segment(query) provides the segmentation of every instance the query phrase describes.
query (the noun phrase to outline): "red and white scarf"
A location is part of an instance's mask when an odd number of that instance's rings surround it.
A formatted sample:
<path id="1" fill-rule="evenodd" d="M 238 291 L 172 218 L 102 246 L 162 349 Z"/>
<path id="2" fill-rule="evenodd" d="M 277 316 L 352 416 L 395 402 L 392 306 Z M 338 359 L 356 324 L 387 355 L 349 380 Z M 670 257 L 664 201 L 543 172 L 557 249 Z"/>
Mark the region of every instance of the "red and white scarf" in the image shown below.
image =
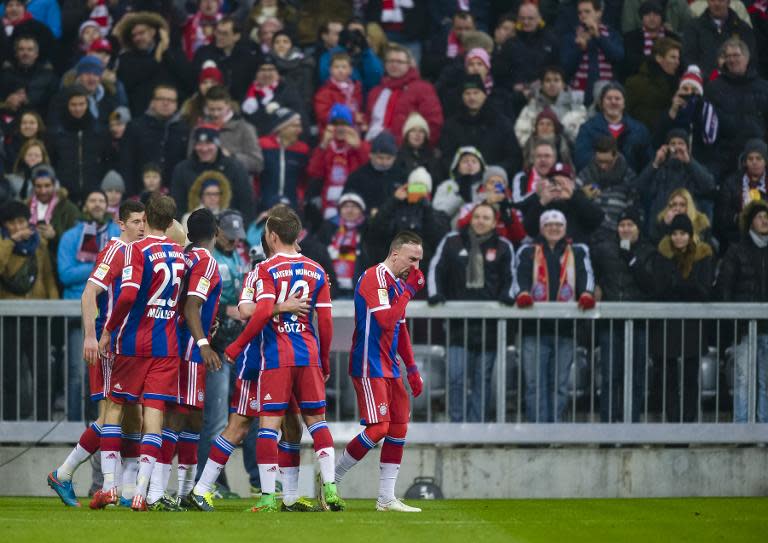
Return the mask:
<path id="1" fill-rule="evenodd" d="M 260 105 L 265 106 L 273 100 L 275 90 L 278 85 L 278 82 L 266 87 L 257 86 L 256 83 L 252 83 L 247 90 L 246 98 L 242 105 L 243 112 L 247 114 L 253 114 L 258 110 Z"/>
<path id="2" fill-rule="evenodd" d="M 328 247 L 328 251 L 333 263 L 334 269 L 339 287 L 343 289 L 352 289 L 358 245 L 360 241 L 360 227 L 364 220 L 362 216 L 360 220 L 351 222 L 340 220 L 338 229 L 333 236 Z"/>
<path id="3" fill-rule="evenodd" d="M 109 222 L 105 222 L 104 224 L 100 224 L 94 221 L 89 221 L 84 223 L 79 242 L 76 257 L 79 262 L 95 262 L 99 253 L 104 247 L 109 239 Z"/>
<path id="4" fill-rule="evenodd" d="M 446 56 L 449 58 L 455 58 L 464 54 L 464 49 L 458 37 L 452 29 L 449 34 L 447 39 L 447 43 Z"/>
<path id="5" fill-rule="evenodd" d="M 355 90 L 355 83 L 350 79 L 344 81 L 338 82 L 331 78 L 329 80 L 332 86 L 333 86 L 343 94 L 344 98 L 344 104 L 352 111 L 353 115 L 360 110 L 360 104 L 357 103 L 354 96 Z"/>
<path id="6" fill-rule="evenodd" d="M 183 49 L 189 60 L 192 60 L 197 49 L 205 45 L 212 43 L 214 36 L 214 29 L 217 23 L 222 19 L 223 15 L 217 12 L 213 17 L 205 15 L 198 11 L 188 19 L 184 29 L 182 40 Z"/>
<path id="7" fill-rule="evenodd" d="M 396 89 L 384 88 L 377 98 L 371 111 L 371 117 L 369 129 L 366 135 L 366 140 L 371 141 L 380 133 L 391 126 L 394 110 L 400 95 L 401 89 Z"/>
<path id="8" fill-rule="evenodd" d="M 54 193 L 53 197 L 43 212 L 43 218 L 41 219 L 39 215 L 42 205 L 33 193 L 30 200 L 30 210 L 31 220 L 34 224 L 43 220 L 47 224 L 51 223 L 53 213 L 59 201 L 58 193 Z"/>
<path id="9" fill-rule="evenodd" d="M 652 48 L 656 40 L 665 37 L 664 27 L 661 27 L 657 33 L 651 33 L 643 30 L 643 56 L 651 56 Z"/>
<path id="10" fill-rule="evenodd" d="M 9 37 L 12 35 L 14 28 L 18 25 L 33 19 L 32 15 L 26 10 L 20 20 L 13 22 L 4 16 L 2 20 L 6 35 Z"/>
<path id="11" fill-rule="evenodd" d="M 106 0 L 97 0 L 96 4 L 89 15 L 89 19 L 95 22 L 99 26 L 99 30 L 102 37 L 107 38 L 112 27 L 112 18 L 106 5 Z"/>
<path id="12" fill-rule="evenodd" d="M 590 69 L 590 46 L 583 53 L 581 61 L 571 83 L 571 87 L 576 90 L 585 91 L 587 88 Z M 613 70 L 611 65 L 606 59 L 602 50 L 598 46 L 597 53 L 599 72 L 598 81 L 608 81 L 613 80 Z M 605 37 L 609 36 L 608 28 L 601 24 L 599 27 L 600 36 Z"/>
<path id="13" fill-rule="evenodd" d="M 402 24 L 404 21 L 404 16 L 401 8 L 409 9 L 414 7 L 413 0 L 382 0 L 381 23 L 387 23 Z"/>
<path id="14" fill-rule="evenodd" d="M 575 298 L 575 261 L 573 252 L 570 243 L 566 243 L 563 254 L 560 260 L 560 275 L 558 279 L 558 292 L 556 301 L 561 302 L 570 301 Z M 533 262 L 534 283 L 531 294 L 535 302 L 545 301 L 549 301 L 549 276 L 546 258 L 544 252 L 544 246 L 536 243 Z"/>

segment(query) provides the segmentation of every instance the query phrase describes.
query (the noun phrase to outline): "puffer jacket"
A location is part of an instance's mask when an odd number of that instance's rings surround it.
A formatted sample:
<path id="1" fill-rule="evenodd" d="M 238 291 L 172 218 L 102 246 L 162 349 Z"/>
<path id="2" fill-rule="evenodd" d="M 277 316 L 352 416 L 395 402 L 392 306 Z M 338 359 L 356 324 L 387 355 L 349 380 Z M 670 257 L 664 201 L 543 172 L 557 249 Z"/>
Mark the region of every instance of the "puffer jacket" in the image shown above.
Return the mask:
<path id="1" fill-rule="evenodd" d="M 615 234 L 611 239 L 606 239 L 594 246 L 591 253 L 596 282 L 602 293 L 601 301 L 627 302 L 652 301 L 654 292 L 653 265 L 656 251 L 653 245 L 641 238 L 631 245 L 630 250 L 625 257 L 620 247 L 619 237 Z"/>
<path id="2" fill-rule="evenodd" d="M 63 287 L 62 299 L 80 299 L 94 265 L 93 261 L 82 261 L 77 259 L 78 247 L 82 234 L 86 222 L 82 221 L 62 234 L 57 251 L 57 268 L 59 281 Z M 115 237 L 119 237 L 121 232 L 119 226 L 109 219 L 100 229 L 106 229 L 105 240 Z M 99 251 L 103 248 L 99 246 Z"/>
<path id="3" fill-rule="evenodd" d="M 518 31 L 515 36 L 506 41 L 498 54 L 494 57 L 492 65 L 494 78 L 498 83 L 512 85 L 519 83 L 530 83 L 538 79 L 545 67 L 559 64 L 559 37 L 549 28 L 545 26 L 532 32 Z"/>

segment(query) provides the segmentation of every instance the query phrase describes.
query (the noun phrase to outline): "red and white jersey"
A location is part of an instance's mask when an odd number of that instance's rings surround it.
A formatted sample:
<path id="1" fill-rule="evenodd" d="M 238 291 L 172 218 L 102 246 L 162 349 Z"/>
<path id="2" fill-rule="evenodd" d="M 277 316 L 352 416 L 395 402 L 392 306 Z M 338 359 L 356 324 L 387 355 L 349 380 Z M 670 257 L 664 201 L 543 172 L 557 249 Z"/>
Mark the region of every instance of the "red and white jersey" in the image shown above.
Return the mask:
<path id="1" fill-rule="evenodd" d="M 110 315 L 115 301 L 119 295 L 121 286 L 124 254 L 128 244 L 118 238 L 112 238 L 97 256 L 95 265 L 87 281 L 89 281 L 103 289 L 96 299 L 98 313 L 95 322 L 96 337 L 99 338 Z"/>
<path id="2" fill-rule="evenodd" d="M 138 293 L 132 307 L 120 326 L 117 336 L 115 352 L 120 355 L 142 357 L 178 357 L 177 320 L 179 310 L 178 305 L 182 284 L 187 268 L 183 248 L 168 238 L 150 235 L 130 245 L 126 252 L 124 266 L 122 270 L 122 294 L 128 289 L 137 289 Z"/>
<path id="3" fill-rule="evenodd" d="M 203 303 L 201 310 L 201 321 L 203 332 L 207 337 L 217 314 L 222 287 L 222 283 L 217 263 L 209 251 L 203 248 L 194 248 L 186 253 L 186 261 L 188 272 L 185 290 L 179 305 L 183 309 L 187 296 L 194 296 L 202 299 Z M 182 313 L 179 318 L 178 333 L 181 359 L 198 363 L 203 362 L 199 349 L 185 321 Z"/>

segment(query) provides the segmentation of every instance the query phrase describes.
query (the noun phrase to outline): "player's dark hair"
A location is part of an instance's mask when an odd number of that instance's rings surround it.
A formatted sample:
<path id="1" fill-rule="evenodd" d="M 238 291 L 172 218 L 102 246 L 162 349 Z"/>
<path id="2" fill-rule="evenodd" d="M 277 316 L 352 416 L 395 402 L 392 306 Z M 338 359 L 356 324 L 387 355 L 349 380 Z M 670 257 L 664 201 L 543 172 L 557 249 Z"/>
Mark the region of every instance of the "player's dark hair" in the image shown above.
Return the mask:
<path id="1" fill-rule="evenodd" d="M 145 206 L 139 201 L 131 200 L 127 200 L 120 205 L 119 210 L 118 216 L 120 221 L 126 222 L 130 217 L 132 213 L 145 213 Z"/>
<path id="2" fill-rule="evenodd" d="M 147 223 L 151 229 L 166 231 L 173 222 L 177 209 L 175 201 L 171 197 L 162 195 L 153 195 L 148 201 L 146 205 L 146 215 Z"/>
<path id="3" fill-rule="evenodd" d="M 272 252 L 267 242 L 266 237 L 266 232 L 265 230 L 262 234 L 260 242 L 261 242 L 261 246 L 265 257 L 268 258 L 272 256 Z"/>
<path id="4" fill-rule="evenodd" d="M 209 209 L 203 208 L 192 212 L 187 221 L 187 236 L 193 245 L 202 242 L 209 241 L 215 237 L 217 229 L 217 224 L 216 217 Z"/>
<path id="5" fill-rule="evenodd" d="M 266 230 L 276 233 L 283 244 L 290 245 L 294 244 L 297 240 L 302 227 L 301 221 L 295 211 L 287 206 L 280 205 L 274 207 L 269 213 L 266 223 Z"/>
<path id="6" fill-rule="evenodd" d="M 423 244 L 422 238 L 417 234 L 411 231 L 401 231 L 395 236 L 390 245 L 390 253 L 400 248 L 404 245 L 408 244 L 419 245 Z"/>

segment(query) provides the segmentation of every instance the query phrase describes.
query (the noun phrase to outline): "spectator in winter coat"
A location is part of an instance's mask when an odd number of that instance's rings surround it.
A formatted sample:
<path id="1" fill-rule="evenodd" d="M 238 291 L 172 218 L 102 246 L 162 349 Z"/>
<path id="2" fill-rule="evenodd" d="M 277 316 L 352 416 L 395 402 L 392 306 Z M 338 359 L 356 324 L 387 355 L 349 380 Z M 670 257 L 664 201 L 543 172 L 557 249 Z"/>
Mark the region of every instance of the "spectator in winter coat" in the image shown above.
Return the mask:
<path id="1" fill-rule="evenodd" d="M 338 45 L 323 53 L 318 60 L 318 75 L 320 84 L 324 84 L 330 76 L 330 70 L 333 56 L 339 53 L 345 53 L 350 56 L 352 69 L 351 76 L 352 80 L 360 83 L 365 94 L 369 92 L 380 83 L 385 71 L 381 61 L 369 44 L 363 31 L 349 27 L 340 33 Z"/>
<path id="2" fill-rule="evenodd" d="M 123 82 L 129 98 L 129 106 L 133 116 L 137 117 L 144 113 L 149 105 L 155 88 L 162 83 L 173 85 L 182 96 L 191 92 L 194 81 L 192 69 L 181 48 L 171 44 L 168 23 L 158 13 L 137 11 L 126 14 L 115 26 L 114 31 L 124 51 L 119 56 L 118 79 Z"/>
<path id="3" fill-rule="evenodd" d="M 153 91 L 149 107 L 143 114 L 132 120 L 128 124 L 121 148 L 120 166 L 119 170 L 127 184 L 128 194 L 137 194 L 141 192 L 143 168 L 149 162 L 157 164 L 160 168 L 161 178 L 168 182 L 176 165 L 187 157 L 187 143 L 189 139 L 190 126 L 181 117 L 178 111 L 178 91 L 173 87 L 159 84 Z"/>
<path id="4" fill-rule="evenodd" d="M 716 285 L 719 300 L 726 302 L 768 302 L 768 204 L 763 200 L 754 200 L 744 207 L 740 217 L 743 236 L 741 241 L 731 245 L 722 261 Z M 742 324 L 738 334 L 734 360 L 734 422 L 748 422 L 748 368 L 752 361 L 749 355 L 750 349 L 746 327 Z M 764 320 L 759 320 L 757 326 L 757 350 L 755 354 L 757 379 L 757 422 L 768 422 L 768 328 Z"/>
<path id="5" fill-rule="evenodd" d="M 627 208 L 620 214 L 613 236 L 606 238 L 592 248 L 591 255 L 597 285 L 596 296 L 599 301 L 620 302 L 634 302 L 651 301 L 654 288 L 653 267 L 655 256 L 655 247 L 641 237 L 642 226 L 639 213 L 635 208 Z M 625 343 L 624 320 L 599 322 L 599 339 L 601 354 L 601 382 L 605 384 L 601 390 L 600 403 L 601 422 L 624 422 L 621 399 L 624 383 L 624 351 Z M 633 333 L 632 390 L 632 422 L 639 422 L 641 412 L 645 410 L 645 349 L 647 334 L 645 323 L 636 321 Z"/>
<path id="6" fill-rule="evenodd" d="M 293 39 L 284 29 L 274 34 L 272 41 L 272 47 L 271 51 L 282 79 L 288 86 L 298 91 L 304 105 L 303 111 L 307 112 L 311 111 L 312 101 L 314 93 L 314 62 L 311 56 L 305 57 L 303 52 L 298 47 L 294 47 Z"/>
<path id="7" fill-rule="evenodd" d="M 248 48 L 241 38 L 241 29 L 239 23 L 231 17 L 223 17 L 216 25 L 214 33 L 214 41 L 197 49 L 192 63 L 194 72 L 200 78 L 206 67 L 206 62 L 212 61 L 220 69 L 221 80 L 217 82 L 226 86 L 235 100 L 240 101 L 244 99 L 246 91 L 257 68 L 261 54 Z"/>
<path id="8" fill-rule="evenodd" d="M 415 112 L 410 114 L 403 127 L 402 141 L 397 158 L 397 164 L 407 175 L 419 166 L 424 167 L 429 173 L 432 178 L 439 177 L 442 171 L 442 167 L 436 151 L 429 142 L 429 126 L 425 119 L 419 114 Z"/>
<path id="9" fill-rule="evenodd" d="M 386 128 L 399 139 L 404 125 L 411 112 L 417 112 L 425 118 L 430 128 L 430 143 L 434 146 L 439 142 L 443 123 L 442 108 L 433 86 L 427 81 L 420 79 L 418 72 L 413 65 L 413 59 L 409 50 L 394 43 L 388 48 L 385 58 L 385 68 L 386 74 L 381 83 L 370 91 L 367 101 L 367 117 L 369 124 L 369 130 L 366 139 L 371 140 Z"/>
<path id="10" fill-rule="evenodd" d="M 517 18 L 518 27 L 514 36 L 506 41 L 498 54 L 494 56 L 494 75 L 498 80 L 499 84 L 508 86 L 519 85 L 518 90 L 526 88 L 538 80 L 545 67 L 559 64 L 559 50 L 560 42 L 559 37 L 545 24 L 535 3 L 520 3 Z"/>
<path id="11" fill-rule="evenodd" d="M 571 90 L 566 87 L 564 74 L 559 67 L 551 66 L 544 69 L 540 79 L 540 85 L 538 89 L 533 90 L 533 94 L 527 105 L 522 110 L 515 123 L 515 132 L 518 142 L 522 147 L 528 141 L 533 130 L 535 120 L 544 109 L 548 108 L 555 112 L 563 128 L 563 133 L 569 142 L 575 142 L 580 126 L 586 121 L 587 113 L 582 101 L 580 94 Z"/>
<path id="12" fill-rule="evenodd" d="M 353 125 L 352 112 L 342 104 L 336 104 L 331 110 L 326 128 L 319 145 L 312 153 L 307 170 L 308 177 L 321 180 L 321 202 L 319 206 L 323 219 L 331 218 L 337 214 L 338 200 L 342 193 L 350 174 L 362 166 L 368 160 L 370 149 L 370 143 L 361 140 Z"/>
<path id="13" fill-rule="evenodd" d="M 6 134 L 5 151 L 5 172 L 9 172 L 13 170 L 13 166 L 17 159 L 20 149 L 24 146 L 26 142 L 35 139 L 43 141 L 46 137 L 46 127 L 40 115 L 31 110 L 25 111 L 19 116 L 17 124 L 10 134 Z"/>
<path id="14" fill-rule="evenodd" d="M 483 155 L 476 147 L 466 146 L 456 150 L 450 168 L 450 178 L 442 182 L 436 189 L 432 206 L 435 210 L 443 213 L 453 222 L 458 218 L 458 214 L 462 206 L 474 201 L 474 196 L 481 184 L 486 165 Z"/>
<path id="15" fill-rule="evenodd" d="M 324 133 L 329 113 L 334 104 L 341 103 L 347 106 L 353 114 L 354 125 L 360 132 L 364 132 L 367 128 L 365 117 L 363 94 L 360 82 L 351 79 L 352 69 L 351 59 L 348 54 L 340 52 L 333 55 L 330 64 L 330 76 L 314 95 L 313 106 L 319 133 Z"/>
<path id="16" fill-rule="evenodd" d="M 667 0 L 660 11 L 659 16 L 662 20 L 663 24 L 676 33 L 681 33 L 687 24 L 692 18 L 687 0 Z M 625 36 L 625 43 L 626 45 L 628 35 L 635 31 L 642 31 L 645 24 L 645 18 L 648 13 L 656 14 L 656 12 L 647 11 L 648 7 L 645 8 L 645 13 L 643 13 L 643 6 L 647 4 L 649 0 L 624 0 L 622 8 L 622 16 L 621 29 Z"/>
<path id="17" fill-rule="evenodd" d="M 225 87 L 217 85 L 210 88 L 205 95 L 205 103 L 204 110 L 206 123 L 218 127 L 221 149 L 224 154 L 238 160 L 250 175 L 257 175 L 263 169 L 263 156 L 255 130 L 252 125 L 235 113 L 233 106 L 236 107 Z M 193 145 L 191 141 L 188 146 L 188 154 L 192 149 Z"/>
<path id="18" fill-rule="evenodd" d="M 344 187 L 344 193 L 353 193 L 362 198 L 370 214 L 374 214 L 378 209 L 391 195 L 397 187 L 404 184 L 409 173 L 400 168 L 396 163 L 397 148 L 394 136 L 385 130 L 371 142 L 369 162 L 350 174 Z"/>
<path id="19" fill-rule="evenodd" d="M 572 165 L 572 160 L 571 143 L 565 136 L 563 132 L 563 127 L 560 123 L 555 113 L 547 107 L 542 110 L 536 118 L 533 125 L 533 130 L 530 137 L 523 147 L 523 167 L 528 168 L 532 164 L 534 147 L 541 142 L 551 142 L 557 150 L 557 161 Z"/>
<path id="20" fill-rule="evenodd" d="M 458 114 L 448 119 L 443 129 L 440 141 L 440 146 L 445 169 L 450 171 L 448 159 L 453 156 L 460 147 L 473 146 L 479 150 L 485 159 L 504 167 L 508 174 L 519 170 L 521 163 L 521 153 L 514 136 L 513 124 L 494 107 L 487 99 L 486 89 L 478 75 L 469 75 L 464 78 L 462 94 L 463 107 Z"/>
<path id="21" fill-rule="evenodd" d="M 516 174 L 512 182 L 512 199 L 515 204 L 520 204 L 529 197 L 537 194 L 537 188 L 557 162 L 557 149 L 553 141 L 536 141 L 532 146 L 532 159 L 531 166 Z"/>
<path id="22" fill-rule="evenodd" d="M 80 299 L 97 256 L 112 237 L 119 237 L 120 229 L 107 212 L 107 200 L 105 194 L 99 189 L 87 194 L 83 208 L 83 214 L 76 225 L 64 232 L 58 245 L 57 260 L 58 278 L 64 289 L 62 295 L 63 299 Z"/>
<path id="23" fill-rule="evenodd" d="M 192 128 L 205 121 L 205 95 L 213 86 L 224 85 L 224 80 L 222 72 L 212 60 L 208 60 L 203 65 L 198 77 L 198 82 L 197 91 L 191 96 L 185 100 L 180 109 L 181 118 Z"/>
<path id="24" fill-rule="evenodd" d="M 3 62 L 0 89 L 18 89 L 22 87 L 26 90 L 27 105 L 45 118 L 49 104 L 58 89 L 58 79 L 50 63 L 41 58 L 38 40 L 32 36 L 25 35 L 13 40 L 13 58 Z"/>
<path id="25" fill-rule="evenodd" d="M 31 0 L 27 3 L 20 0 L 16 0 L 11 2 L 6 2 L 4 6 L 0 6 L 0 16 L 7 18 L 16 18 L 9 12 L 12 10 L 18 12 L 20 8 L 23 12 L 23 24 L 33 18 L 36 21 L 43 23 L 54 37 L 58 39 L 62 37 L 62 30 L 61 11 L 58 2 L 51 0 Z"/>
<path id="26" fill-rule="evenodd" d="M 47 152 L 45 144 L 41 141 L 37 139 L 29 139 L 21 148 L 14 164 L 12 174 L 5 176 L 10 185 L 11 197 L 21 200 L 26 200 L 32 192 L 33 180 L 31 174 L 33 168 L 41 164 L 50 165 L 50 158 Z"/>
<path id="27" fill-rule="evenodd" d="M 653 161 L 645 167 L 635 180 L 637 186 L 645 201 L 649 202 L 649 210 L 648 217 L 655 217 L 665 205 L 672 191 L 679 188 L 685 188 L 692 194 L 697 203 L 697 207 L 703 209 L 707 215 L 712 216 L 712 196 L 715 189 L 715 180 L 711 173 L 702 165 L 690 156 L 690 151 L 688 145 L 688 133 L 675 129 L 668 134 L 667 143 L 659 148 Z"/>
<path id="28" fill-rule="evenodd" d="M 599 136 L 610 135 L 616 139 L 619 150 L 624 156 L 630 166 L 636 171 L 640 170 L 652 159 L 652 152 L 650 134 L 645 126 L 632 117 L 625 113 L 625 92 L 622 86 L 614 82 L 605 85 L 602 90 L 598 102 L 600 112 L 582 125 L 577 136 L 574 149 L 574 163 L 578 169 L 583 169 L 591 160 L 595 141 Z"/>
<path id="29" fill-rule="evenodd" d="M 656 291 L 659 300 L 666 302 L 706 302 L 710 300 L 714 275 L 714 258 L 712 248 L 706 243 L 699 240 L 687 215 L 681 214 L 675 217 L 670 226 L 671 235 L 664 237 L 658 246 L 658 255 L 653 266 Z M 695 422 L 698 417 L 700 356 L 706 345 L 703 341 L 707 336 L 708 326 L 697 318 L 680 321 L 667 321 L 664 329 L 652 326 L 654 333 L 649 343 L 652 347 L 652 356 L 666 367 L 667 398 L 667 421 L 672 422 Z M 682 339 L 664 342 L 661 335 L 666 332 L 667 337 Z M 678 358 L 682 358 L 682 368 L 678 369 Z"/>
<path id="30" fill-rule="evenodd" d="M 748 24 L 741 20 L 730 7 L 730 0 L 708 0 L 706 10 L 699 16 L 689 22 L 683 32 L 683 44 L 682 57 L 689 63 L 698 65 L 706 77 L 721 64 L 717 61 L 721 53 L 721 47 L 732 38 L 740 38 L 745 44 L 749 51 L 748 56 L 756 56 L 756 51 L 754 33 Z"/>
<path id="31" fill-rule="evenodd" d="M 650 241 L 656 245 L 665 235 L 669 235 L 672 222 L 676 216 L 682 214 L 687 215 L 693 226 L 693 232 L 701 239 L 706 241 L 711 238 L 710 222 L 706 215 L 698 210 L 692 196 L 689 191 L 683 188 L 679 188 L 672 191 L 669 195 L 666 205 L 657 215 L 649 217 L 648 225 L 650 233 Z"/>
<path id="32" fill-rule="evenodd" d="M 86 193 L 98 186 L 105 172 L 104 164 L 110 142 L 107 131 L 99 124 L 95 122 L 88 108 L 89 92 L 78 84 L 68 88 L 61 116 L 62 124 L 51 133 L 51 159 L 58 172 L 59 179 L 63 187 L 67 189 L 74 203 L 81 203 Z"/>
<path id="33" fill-rule="evenodd" d="M 753 201 L 768 201 L 768 189 L 766 185 L 766 164 L 768 160 L 768 146 L 763 140 L 753 139 L 747 142 L 740 157 L 740 166 L 738 171 L 720 184 L 720 189 L 716 204 L 716 220 L 717 236 L 723 253 L 729 243 L 736 243 L 740 237 L 739 221 L 743 209 Z"/>
<path id="34" fill-rule="evenodd" d="M 188 60 L 192 61 L 197 50 L 206 45 L 210 45 L 214 39 L 214 29 L 223 16 L 220 12 L 221 2 L 218 0 L 199 0 L 197 11 L 189 16 L 182 30 L 182 48 Z"/>
<path id="35" fill-rule="evenodd" d="M 225 156 L 220 147 L 219 132 L 215 126 L 207 125 L 201 125 L 195 129 L 192 137 L 195 144 L 191 157 L 177 164 L 173 172 L 170 185 L 171 189 L 171 195 L 177 203 L 177 212 L 180 217 L 187 211 L 187 197 L 191 186 L 202 172 L 208 170 L 215 170 L 221 172 L 230 182 L 232 190 L 232 197 L 233 207 L 241 212 L 247 224 L 255 216 L 255 207 L 252 184 L 243 166 L 234 158 Z"/>
<path id="36" fill-rule="evenodd" d="M 593 242 L 603 239 L 615 237 L 618 219 L 626 209 L 634 204 L 636 193 L 636 189 L 633 182 L 636 174 L 627 164 L 625 159 L 618 151 L 615 140 L 611 137 L 606 136 L 596 140 L 594 157 L 588 166 L 578 174 L 578 181 L 587 197 L 600 207 L 605 215 L 602 223 L 593 236 Z M 641 225 L 640 221 L 636 221 L 637 226 Z"/>
<path id="37" fill-rule="evenodd" d="M 536 197 L 528 198 L 519 206 L 523 213 L 525 230 L 532 239 L 539 235 L 540 216 L 552 209 L 562 212 L 567 219 L 567 236 L 576 243 L 588 243 L 594 233 L 604 220 L 604 211 L 594 201 L 590 200 L 584 191 L 578 190 L 573 179 L 573 173 L 569 166 L 557 162 L 545 179 L 538 185 Z"/>
<path id="38" fill-rule="evenodd" d="M 46 242 L 42 239 L 30 222 L 30 213 L 27 205 L 15 200 L 10 200 L 0 210 L 0 282 L 0 299 L 59 299 L 55 278 L 55 272 L 52 266 Z"/>
<path id="39" fill-rule="evenodd" d="M 191 186 L 188 194 L 187 205 L 188 212 L 182 216 L 181 224 L 187 231 L 187 222 L 192 212 L 201 209 L 207 209 L 217 216 L 225 209 L 229 209 L 232 197 L 231 185 L 229 181 L 221 172 L 213 170 L 208 170 L 201 173 L 195 180 Z"/>
<path id="40" fill-rule="evenodd" d="M 652 49 L 659 40 L 665 38 L 674 40 L 679 44 L 681 40 L 679 35 L 667 28 L 664 23 L 663 6 L 656 0 L 645 0 L 639 7 L 639 15 L 641 23 L 638 27 L 630 31 L 625 31 L 624 39 L 625 57 L 622 66 L 622 74 L 624 78 L 628 78 L 638 73 L 642 63 L 653 59 L 654 55 Z M 673 5 L 677 0 L 668 0 L 667 5 Z M 678 44 L 678 51 L 682 47 Z"/>
<path id="41" fill-rule="evenodd" d="M 101 182 L 100 188 L 104 193 L 107 199 L 107 213 L 116 221 L 119 217 L 119 209 L 126 192 L 124 180 L 120 174 L 114 170 L 108 170 Z"/>
<path id="42" fill-rule="evenodd" d="M 705 96 L 715 109 L 719 123 L 719 129 L 717 151 L 709 168 L 723 177 L 733 173 L 738 166 L 738 158 L 747 140 L 754 138 L 765 139 L 767 134 L 764 120 L 768 113 L 768 81 L 758 76 L 754 67 L 750 66 L 750 53 L 746 43 L 738 38 L 726 41 L 721 50 L 725 60 L 724 69 L 719 77 L 707 85 Z"/>
<path id="43" fill-rule="evenodd" d="M 445 215 L 434 210 L 429 201 L 432 180 L 424 168 L 417 168 L 410 175 L 406 184 L 399 186 L 387 200 L 382 204 L 377 213 L 369 218 L 368 225 L 363 240 L 365 252 L 369 262 L 381 262 L 386 256 L 388 243 L 399 231 L 410 230 L 421 236 L 424 241 L 424 255 L 421 265 L 428 269 L 430 259 L 440 240 L 449 230 L 449 225 Z"/>
<path id="44" fill-rule="evenodd" d="M 489 204 L 481 203 L 472 210 L 470 224 L 459 231 L 448 233 L 440 242 L 430 263 L 428 278 L 428 299 L 430 306 L 450 300 L 480 300 L 513 305 L 515 294 L 515 253 L 511 244 L 495 232 L 496 210 Z M 454 320 L 450 323 L 451 344 L 448 348 L 449 414 L 451 422 L 484 422 L 490 418 L 492 402 L 491 380 L 496 352 L 496 331 L 488 329 L 483 333 L 483 319 L 469 319 L 468 321 Z M 466 369 L 471 377 L 467 380 Z"/>
<path id="45" fill-rule="evenodd" d="M 537 235 L 533 244 L 524 246 L 518 251 L 516 276 L 519 290 L 515 301 L 520 309 L 530 307 L 535 303 L 578 301 L 579 309 L 586 310 L 594 308 L 595 300 L 593 295 L 595 287 L 588 249 L 584 245 L 574 244 L 566 237 L 566 217 L 559 210 L 551 209 L 541 215 L 540 222 L 541 236 Z M 556 330 L 553 320 L 538 321 L 524 321 L 523 330 L 522 361 L 525 386 L 525 415 L 528 422 L 562 422 L 568 400 L 568 383 L 574 352 L 573 327 L 567 323 L 561 323 Z"/>
<path id="46" fill-rule="evenodd" d="M 656 132 L 661 118 L 667 112 L 670 103 L 678 88 L 678 74 L 680 63 L 680 44 L 669 38 L 660 38 L 655 43 L 652 49 L 652 54 L 641 65 L 637 74 L 628 78 L 626 82 L 626 96 L 628 113 L 649 128 L 652 134 Z"/>
<path id="47" fill-rule="evenodd" d="M 285 83 L 282 79 L 277 67 L 277 61 L 273 55 L 267 54 L 256 72 L 253 80 L 247 90 L 245 99 L 240 106 L 244 117 L 256 128 L 257 134 L 268 134 L 272 123 L 270 114 L 279 107 L 286 107 L 295 111 L 301 115 L 304 131 L 308 134 L 308 119 L 304 102 L 298 91 Z"/>
<path id="48" fill-rule="evenodd" d="M 270 134 L 258 139 L 264 156 L 264 167 L 258 177 L 259 198 L 262 203 L 275 201 L 282 198 L 286 198 L 292 208 L 297 209 L 303 198 L 306 179 L 306 172 L 309 156 L 309 148 L 305 142 L 299 140 L 302 130 L 301 116 L 296 112 L 287 108 L 280 108 L 273 115 L 273 124 Z M 261 210 L 268 209 L 262 204 Z"/>
<path id="49" fill-rule="evenodd" d="M 579 0 L 577 4 L 579 23 L 575 30 L 564 36 L 560 52 L 561 64 L 568 76 L 572 77 L 571 88 L 584 92 L 584 104 L 591 104 L 593 99 L 592 90 L 596 81 L 611 81 L 618 77 L 618 68 L 624 57 L 624 49 L 621 37 L 617 32 L 602 23 L 602 3 L 598 0 Z"/>

